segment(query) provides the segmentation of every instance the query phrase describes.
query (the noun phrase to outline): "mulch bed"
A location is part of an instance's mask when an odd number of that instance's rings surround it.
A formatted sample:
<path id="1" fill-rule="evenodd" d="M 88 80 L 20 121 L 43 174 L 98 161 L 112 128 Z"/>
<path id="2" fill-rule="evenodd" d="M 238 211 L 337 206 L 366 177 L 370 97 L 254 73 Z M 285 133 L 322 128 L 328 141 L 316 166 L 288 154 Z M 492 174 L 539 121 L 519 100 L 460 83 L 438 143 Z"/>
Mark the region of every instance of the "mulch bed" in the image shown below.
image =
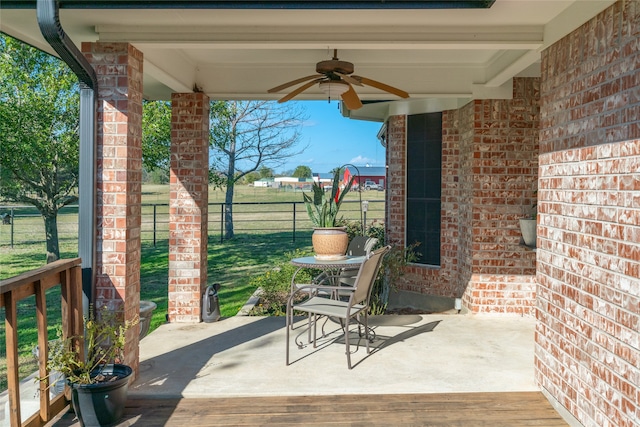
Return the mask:
<path id="1" fill-rule="evenodd" d="M 405 307 L 403 308 L 399 308 L 391 309 L 386 311 L 385 314 L 390 315 L 397 315 L 418 314 L 431 314 L 434 312 L 432 311 L 417 309 L 409 307 Z"/>

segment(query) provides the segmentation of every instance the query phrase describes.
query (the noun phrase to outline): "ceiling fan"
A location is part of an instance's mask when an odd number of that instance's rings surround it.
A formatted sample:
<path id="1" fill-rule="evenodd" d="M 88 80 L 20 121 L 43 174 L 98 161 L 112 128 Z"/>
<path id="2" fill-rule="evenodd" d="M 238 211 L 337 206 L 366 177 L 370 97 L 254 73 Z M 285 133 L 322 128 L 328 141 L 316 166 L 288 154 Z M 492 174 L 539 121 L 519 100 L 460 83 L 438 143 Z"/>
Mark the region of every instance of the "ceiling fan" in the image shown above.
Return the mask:
<path id="1" fill-rule="evenodd" d="M 277 101 L 280 103 L 288 101 L 318 83 L 321 90 L 329 95 L 329 99 L 334 98 L 341 97 L 347 107 L 351 110 L 359 109 L 363 105 L 353 87 L 353 85 L 360 86 L 370 86 L 398 96 L 402 98 L 408 98 L 409 94 L 402 90 L 368 78 L 352 74 L 354 71 L 354 65 L 349 62 L 339 60 L 337 56 L 337 49 L 334 49 L 333 59 L 321 61 L 316 64 L 316 74 L 300 78 L 269 89 L 267 93 L 275 93 L 304 82 L 307 82 L 289 93 Z"/>

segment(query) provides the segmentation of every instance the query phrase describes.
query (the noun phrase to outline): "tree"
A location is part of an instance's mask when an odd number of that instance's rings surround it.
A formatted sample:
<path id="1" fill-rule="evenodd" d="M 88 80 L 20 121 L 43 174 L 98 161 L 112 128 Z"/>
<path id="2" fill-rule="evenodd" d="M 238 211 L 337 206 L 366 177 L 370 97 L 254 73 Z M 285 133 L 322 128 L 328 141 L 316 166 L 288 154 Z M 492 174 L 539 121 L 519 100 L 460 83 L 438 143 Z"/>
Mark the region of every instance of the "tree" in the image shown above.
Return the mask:
<path id="1" fill-rule="evenodd" d="M 249 173 L 245 175 L 240 183 L 245 184 L 252 184 L 256 181 L 260 179 L 260 177 L 259 173 L 254 171 Z"/>
<path id="2" fill-rule="evenodd" d="M 269 168 L 265 166 L 262 166 L 259 171 L 259 174 L 260 178 L 273 178 L 274 176 L 274 174 L 273 169 Z"/>
<path id="3" fill-rule="evenodd" d="M 296 152 L 295 148 L 300 138 L 299 129 L 306 117 L 302 108 L 297 103 L 285 103 L 281 104 L 271 101 L 218 101 L 211 104 L 211 114 L 212 176 L 215 184 L 226 187 L 225 204 L 225 238 L 234 238 L 233 219 L 233 204 L 234 185 L 247 174 L 258 170 L 264 166 L 273 168 L 283 165 L 287 158 L 299 154 L 306 146 Z"/>
<path id="4" fill-rule="evenodd" d="M 60 208 L 78 201 L 77 193 L 79 161 L 79 85 L 76 77 L 63 62 L 52 56 L 4 35 L 0 35 L 0 194 L 4 200 L 32 205 L 38 209 L 44 219 L 46 242 L 46 258 L 48 263 L 59 259 L 60 254 L 58 238 L 57 217 Z"/>
<path id="5" fill-rule="evenodd" d="M 300 165 L 302 166 L 297 166 L 294 172 L 293 173 L 293 177 L 302 178 L 310 178 L 312 177 L 312 173 L 311 169 L 307 166 L 304 166 Z"/>
<path id="6" fill-rule="evenodd" d="M 142 130 L 142 137 L 143 165 L 146 171 L 157 181 L 161 181 L 168 182 L 170 162 L 171 134 L 171 107 L 170 102 L 164 101 L 143 101 Z M 162 178 L 163 174 L 166 178 L 166 180 Z"/>

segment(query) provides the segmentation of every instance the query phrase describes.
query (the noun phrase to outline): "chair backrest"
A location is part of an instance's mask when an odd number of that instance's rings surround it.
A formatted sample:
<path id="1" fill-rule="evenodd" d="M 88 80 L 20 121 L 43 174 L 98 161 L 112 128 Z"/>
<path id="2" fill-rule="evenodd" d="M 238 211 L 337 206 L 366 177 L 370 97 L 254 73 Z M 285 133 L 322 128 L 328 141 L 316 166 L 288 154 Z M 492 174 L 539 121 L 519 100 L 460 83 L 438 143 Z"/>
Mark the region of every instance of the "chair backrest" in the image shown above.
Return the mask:
<path id="1" fill-rule="evenodd" d="M 354 256 L 361 256 L 368 255 L 377 242 L 377 239 L 365 236 L 354 236 L 349 245 L 347 251 L 347 255 Z"/>
<path id="2" fill-rule="evenodd" d="M 372 252 L 362 264 L 356 277 L 355 284 L 355 289 L 351 296 L 351 304 L 360 303 L 364 301 L 368 301 L 373 285 L 381 265 L 383 257 L 391 248 L 391 246 L 386 246 L 384 247 Z"/>

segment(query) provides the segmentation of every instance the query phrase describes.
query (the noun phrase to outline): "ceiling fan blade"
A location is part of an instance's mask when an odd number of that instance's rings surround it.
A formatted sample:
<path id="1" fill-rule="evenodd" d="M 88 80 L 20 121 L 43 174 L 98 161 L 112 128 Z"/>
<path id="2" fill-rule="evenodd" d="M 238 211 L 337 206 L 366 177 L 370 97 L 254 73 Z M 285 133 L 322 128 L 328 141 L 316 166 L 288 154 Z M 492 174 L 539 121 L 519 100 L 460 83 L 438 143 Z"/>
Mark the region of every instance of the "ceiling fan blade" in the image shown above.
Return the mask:
<path id="1" fill-rule="evenodd" d="M 363 86 L 363 84 L 358 80 L 348 75 L 337 72 L 334 72 L 335 74 L 339 76 L 346 82 L 353 85 Z"/>
<path id="2" fill-rule="evenodd" d="M 324 80 L 324 77 L 320 77 L 322 78 L 317 78 L 297 88 L 282 98 L 278 100 L 278 103 L 282 103 L 288 101 L 320 81 Z"/>
<path id="3" fill-rule="evenodd" d="M 349 84 L 349 89 L 341 95 L 342 99 L 349 110 L 356 110 L 362 107 L 363 105 L 353 87 Z"/>
<path id="4" fill-rule="evenodd" d="M 271 93 L 273 93 L 278 92 L 289 87 L 306 81 L 311 79 L 315 79 L 319 77 L 321 75 L 319 74 L 316 74 L 312 75 L 300 78 L 283 84 L 270 89 L 266 92 Z"/>
<path id="5" fill-rule="evenodd" d="M 388 85 L 368 78 L 359 76 L 351 76 L 359 80 L 363 83 L 363 84 L 377 88 L 386 92 L 394 94 L 402 98 L 409 98 L 409 94 L 406 92 L 397 88 Z"/>

